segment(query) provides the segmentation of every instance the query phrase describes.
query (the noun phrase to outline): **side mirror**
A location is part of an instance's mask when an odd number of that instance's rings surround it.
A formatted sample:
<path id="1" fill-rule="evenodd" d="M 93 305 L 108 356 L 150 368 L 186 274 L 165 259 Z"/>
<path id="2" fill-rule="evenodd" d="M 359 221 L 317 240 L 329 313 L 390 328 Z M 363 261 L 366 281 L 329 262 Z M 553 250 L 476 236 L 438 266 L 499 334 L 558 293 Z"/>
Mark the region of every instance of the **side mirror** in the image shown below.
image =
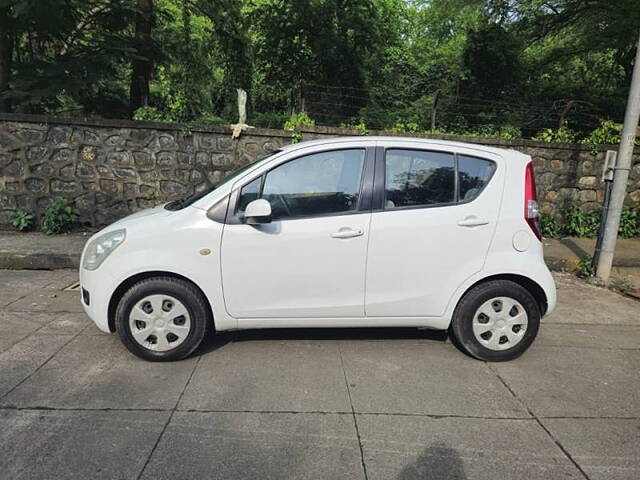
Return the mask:
<path id="1" fill-rule="evenodd" d="M 243 217 L 246 224 L 255 225 L 267 223 L 271 223 L 271 218 L 272 212 L 270 203 L 264 199 L 258 199 L 249 203 L 246 208 Z"/>

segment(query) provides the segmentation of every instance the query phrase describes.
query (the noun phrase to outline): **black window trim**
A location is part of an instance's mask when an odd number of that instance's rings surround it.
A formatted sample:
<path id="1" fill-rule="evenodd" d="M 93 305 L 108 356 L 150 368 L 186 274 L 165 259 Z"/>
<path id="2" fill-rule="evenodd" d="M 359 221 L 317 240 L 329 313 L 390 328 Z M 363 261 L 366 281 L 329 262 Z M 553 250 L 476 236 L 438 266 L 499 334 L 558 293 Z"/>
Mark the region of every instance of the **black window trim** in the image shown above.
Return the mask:
<path id="1" fill-rule="evenodd" d="M 365 213 L 371 211 L 371 197 L 374 189 L 368 188 L 372 182 L 374 173 L 374 147 L 368 146 L 355 145 L 353 146 L 345 146 L 337 148 L 329 148 L 313 152 L 308 152 L 289 159 L 272 167 L 258 175 L 253 176 L 241 185 L 233 189 L 229 197 L 227 212 L 225 224 L 245 224 L 243 217 L 237 214 L 238 202 L 241 190 L 247 185 L 261 177 L 262 179 L 258 198 L 261 198 L 265 182 L 266 176 L 269 172 L 287 163 L 307 156 L 330 152 L 349 150 L 364 150 L 365 155 L 362 169 L 360 186 L 358 198 L 358 203 L 355 209 L 343 212 L 330 212 L 322 214 L 303 215 L 291 216 L 273 221 L 282 221 L 317 218 L 352 215 Z"/>
<path id="2" fill-rule="evenodd" d="M 373 196 L 373 212 L 389 212 L 416 209 L 435 208 L 446 207 L 466 204 L 477 200 L 491 181 L 497 170 L 497 163 L 493 160 L 475 155 L 451 151 L 399 146 L 376 147 L 375 164 L 374 189 Z M 442 153 L 454 155 L 454 201 L 432 204 L 410 205 L 395 207 L 386 207 L 386 156 L 388 150 L 396 150 L 415 151 L 427 153 Z M 474 197 L 468 200 L 461 201 L 459 198 L 459 156 L 474 158 L 493 163 L 495 166 L 490 176 L 483 186 Z"/>

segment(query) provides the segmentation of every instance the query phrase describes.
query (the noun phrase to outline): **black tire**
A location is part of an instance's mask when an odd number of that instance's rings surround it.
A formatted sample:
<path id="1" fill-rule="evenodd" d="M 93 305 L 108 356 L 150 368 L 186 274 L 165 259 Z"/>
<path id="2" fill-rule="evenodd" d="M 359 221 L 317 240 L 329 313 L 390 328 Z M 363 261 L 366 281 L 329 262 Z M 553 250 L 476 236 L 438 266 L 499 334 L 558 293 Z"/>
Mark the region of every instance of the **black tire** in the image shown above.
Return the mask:
<path id="1" fill-rule="evenodd" d="M 506 280 L 493 280 L 475 286 L 465 294 L 458 304 L 454 312 L 450 329 L 455 345 L 470 355 L 481 360 L 495 362 L 512 360 L 523 354 L 529 347 L 536 337 L 539 329 L 541 315 L 539 306 L 533 296 L 519 284 Z M 496 297 L 508 297 L 516 300 L 522 305 L 528 317 L 528 325 L 523 337 L 514 347 L 498 351 L 486 347 L 477 340 L 474 334 L 472 325 L 473 317 L 482 304 Z"/>
<path id="2" fill-rule="evenodd" d="M 194 285 L 189 282 L 178 278 L 157 276 L 145 279 L 136 283 L 127 290 L 119 301 L 115 314 L 116 330 L 127 349 L 140 358 L 151 361 L 173 361 L 182 359 L 190 355 L 197 348 L 208 333 L 213 323 L 207 301 L 203 295 Z M 172 296 L 182 302 L 188 311 L 191 322 L 191 328 L 185 340 L 175 348 L 162 352 L 154 351 L 143 346 L 133 338 L 128 319 L 132 308 L 144 297 L 155 294 L 163 294 Z"/>

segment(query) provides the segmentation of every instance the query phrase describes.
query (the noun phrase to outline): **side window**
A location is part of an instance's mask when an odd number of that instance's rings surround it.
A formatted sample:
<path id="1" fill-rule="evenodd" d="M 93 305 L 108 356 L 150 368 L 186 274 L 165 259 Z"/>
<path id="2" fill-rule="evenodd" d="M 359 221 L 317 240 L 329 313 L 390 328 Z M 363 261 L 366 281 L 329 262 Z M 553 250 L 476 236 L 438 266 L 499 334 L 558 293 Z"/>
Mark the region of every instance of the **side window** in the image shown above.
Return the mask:
<path id="1" fill-rule="evenodd" d="M 259 198 L 260 188 L 262 180 L 262 176 L 257 178 L 248 184 L 244 186 L 241 190 L 237 208 L 237 212 L 244 212 L 244 211 L 249 203 Z"/>
<path id="2" fill-rule="evenodd" d="M 455 202 L 455 163 L 454 154 L 413 150 L 390 149 L 386 151 L 385 164 L 385 208 L 390 208 L 451 203 Z"/>
<path id="3" fill-rule="evenodd" d="M 491 161 L 474 157 L 459 155 L 458 160 L 459 201 L 464 202 L 470 201 L 477 197 L 492 177 L 496 167 L 495 163 Z"/>
<path id="4" fill-rule="evenodd" d="M 262 191 L 262 197 L 271 203 L 273 219 L 279 219 L 293 217 L 310 216 L 351 211 L 357 209 L 365 154 L 365 149 L 350 149 L 318 153 L 298 158 L 278 166 L 266 174 Z M 243 188 L 240 197 L 240 204 L 244 202 L 243 197 L 251 198 L 255 180 Z"/>

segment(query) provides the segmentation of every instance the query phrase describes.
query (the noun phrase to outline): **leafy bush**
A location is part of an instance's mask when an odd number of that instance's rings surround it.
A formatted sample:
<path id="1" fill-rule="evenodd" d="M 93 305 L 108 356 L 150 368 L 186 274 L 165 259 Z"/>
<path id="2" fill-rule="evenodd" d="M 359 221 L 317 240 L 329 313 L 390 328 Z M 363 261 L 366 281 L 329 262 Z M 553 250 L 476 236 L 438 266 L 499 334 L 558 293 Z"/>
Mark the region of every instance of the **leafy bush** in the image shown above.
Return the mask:
<path id="1" fill-rule="evenodd" d="M 575 143 L 578 133 L 568 128 L 566 121 L 561 128 L 555 130 L 553 129 L 545 129 L 541 131 L 538 135 L 532 138 L 532 140 L 540 141 L 550 143 Z"/>
<path id="2" fill-rule="evenodd" d="M 315 121 L 310 118 L 305 112 L 299 112 L 301 113 L 294 114 L 285 122 L 283 126 L 284 130 L 294 130 L 298 127 L 303 126 L 315 126 Z"/>
<path id="3" fill-rule="evenodd" d="M 578 263 L 576 271 L 576 275 L 581 278 L 586 278 L 593 277 L 595 273 L 593 267 L 593 255 L 586 255 L 581 257 Z"/>
<path id="4" fill-rule="evenodd" d="M 419 125 L 417 123 L 411 122 L 406 123 L 398 122 L 391 129 L 392 132 L 401 133 L 416 133 L 420 131 Z"/>
<path id="5" fill-rule="evenodd" d="M 549 238 L 565 236 L 569 236 L 593 238 L 597 235 L 600 224 L 601 212 L 601 208 L 596 208 L 583 213 L 578 205 L 573 204 L 564 210 L 559 217 L 542 212 L 541 219 L 542 236 Z M 623 210 L 621 214 L 618 236 L 622 238 L 629 238 L 640 237 L 640 210 L 631 207 Z"/>
<path id="6" fill-rule="evenodd" d="M 160 112 L 159 112 L 157 108 L 149 106 L 143 106 L 134 111 L 132 119 L 142 121 L 168 122 L 171 122 L 172 120 L 168 118 Z"/>
<path id="7" fill-rule="evenodd" d="M 71 207 L 66 199 L 59 197 L 57 197 L 46 210 L 43 219 L 43 231 L 47 234 L 56 234 L 63 233 L 69 230 L 78 218 L 77 212 Z"/>
<path id="8" fill-rule="evenodd" d="M 581 141 L 582 144 L 590 145 L 595 153 L 602 145 L 616 145 L 620 143 L 621 137 L 622 125 L 617 124 L 610 120 L 603 120 L 598 128 L 592 131 L 590 135 Z"/>
<path id="9" fill-rule="evenodd" d="M 255 113 L 250 120 L 249 123 L 257 127 L 266 128 L 278 129 L 282 127 L 289 119 L 289 115 L 285 112 L 268 112 L 266 113 Z"/>
<path id="10" fill-rule="evenodd" d="M 619 236 L 623 238 L 631 238 L 640 236 L 640 211 L 636 209 L 632 208 L 627 208 L 622 211 L 618 233 Z"/>
<path id="11" fill-rule="evenodd" d="M 601 209 L 597 208 L 586 212 L 583 212 L 578 205 L 573 204 L 564 210 L 562 215 L 563 221 L 561 231 L 563 235 L 569 236 L 593 238 L 597 235 L 600 221 Z"/>
<path id="12" fill-rule="evenodd" d="M 32 228 L 34 223 L 34 217 L 33 213 L 26 209 L 18 208 L 15 212 L 11 218 L 11 223 L 17 230 L 22 231 L 28 230 Z"/>
<path id="13" fill-rule="evenodd" d="M 550 214 L 542 212 L 540 220 L 542 237 L 551 238 L 559 237 L 561 233 L 561 226 L 557 218 Z"/>

